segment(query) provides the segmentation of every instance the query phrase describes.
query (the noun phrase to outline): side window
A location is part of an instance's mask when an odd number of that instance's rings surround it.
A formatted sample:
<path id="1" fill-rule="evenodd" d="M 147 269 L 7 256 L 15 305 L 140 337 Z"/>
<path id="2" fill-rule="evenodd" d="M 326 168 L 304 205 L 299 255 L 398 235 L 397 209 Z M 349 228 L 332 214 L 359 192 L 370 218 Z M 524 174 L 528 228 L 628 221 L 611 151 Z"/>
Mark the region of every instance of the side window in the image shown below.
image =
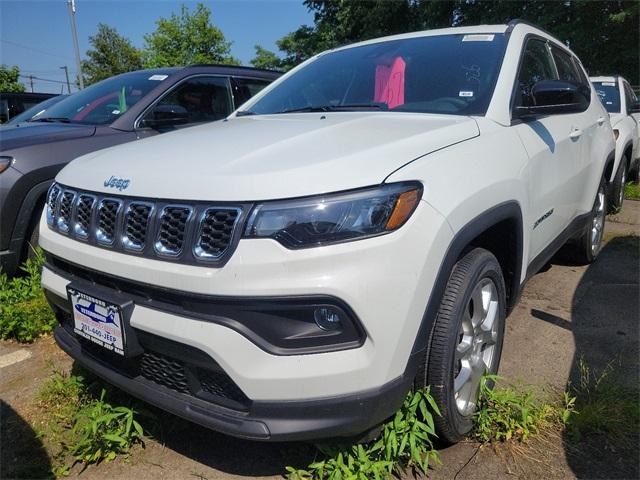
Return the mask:
<path id="1" fill-rule="evenodd" d="M 229 80 L 227 77 L 215 77 L 197 76 L 184 81 L 159 101 L 156 106 L 167 105 L 176 105 L 184 108 L 188 114 L 188 124 L 213 121 L 223 119 L 233 111 Z"/>
<path id="2" fill-rule="evenodd" d="M 558 73 L 559 80 L 565 81 L 577 85 L 581 85 L 579 74 L 572 61 L 571 56 L 552 45 L 551 49 Z"/>
<path id="3" fill-rule="evenodd" d="M 531 106 L 530 93 L 534 84 L 540 81 L 557 79 L 553 61 L 545 41 L 536 39 L 532 39 L 527 42 L 523 56 L 517 82 L 517 88 L 515 102 L 515 106 Z"/>
<path id="4" fill-rule="evenodd" d="M 261 79 L 241 78 L 233 77 L 233 91 L 236 107 L 238 107 L 267 86 L 271 82 Z"/>

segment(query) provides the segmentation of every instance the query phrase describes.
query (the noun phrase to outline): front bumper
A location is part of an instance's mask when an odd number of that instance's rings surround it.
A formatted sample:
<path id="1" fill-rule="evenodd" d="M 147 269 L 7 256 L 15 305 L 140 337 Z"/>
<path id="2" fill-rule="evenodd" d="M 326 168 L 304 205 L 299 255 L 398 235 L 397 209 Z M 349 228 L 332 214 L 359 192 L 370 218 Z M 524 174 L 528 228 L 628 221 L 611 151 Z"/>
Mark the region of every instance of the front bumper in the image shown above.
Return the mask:
<path id="1" fill-rule="evenodd" d="M 405 395 L 414 377 L 402 377 L 379 388 L 356 394 L 329 398 L 313 401 L 265 402 L 258 401 L 250 402 L 245 411 L 232 409 L 157 385 L 142 378 L 131 378 L 117 371 L 84 349 L 77 338 L 60 325 L 55 331 L 55 339 L 62 349 L 87 369 L 130 394 L 162 409 L 193 422 L 222 433 L 246 439 L 268 441 L 293 441 L 354 436 L 383 421 L 401 406 Z"/>

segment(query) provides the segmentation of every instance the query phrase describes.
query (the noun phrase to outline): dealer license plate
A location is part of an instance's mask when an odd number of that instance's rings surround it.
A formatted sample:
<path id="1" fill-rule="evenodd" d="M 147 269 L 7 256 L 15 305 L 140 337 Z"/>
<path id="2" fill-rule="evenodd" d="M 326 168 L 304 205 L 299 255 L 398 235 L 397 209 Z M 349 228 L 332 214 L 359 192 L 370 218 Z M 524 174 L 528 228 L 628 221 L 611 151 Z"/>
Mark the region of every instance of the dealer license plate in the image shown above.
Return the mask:
<path id="1" fill-rule="evenodd" d="M 120 355 L 124 355 L 125 341 L 122 322 L 122 314 L 120 306 L 105 301 L 69 287 L 68 291 L 72 306 L 74 321 L 74 331 L 79 335 L 103 347 Z"/>

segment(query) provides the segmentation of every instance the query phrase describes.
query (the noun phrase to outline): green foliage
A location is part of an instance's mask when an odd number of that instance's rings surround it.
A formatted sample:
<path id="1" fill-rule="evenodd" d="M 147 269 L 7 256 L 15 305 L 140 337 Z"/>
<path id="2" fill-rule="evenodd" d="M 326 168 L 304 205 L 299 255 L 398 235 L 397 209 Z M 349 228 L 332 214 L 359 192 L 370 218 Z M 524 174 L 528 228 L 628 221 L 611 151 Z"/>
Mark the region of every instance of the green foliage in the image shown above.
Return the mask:
<path id="1" fill-rule="evenodd" d="M 626 199 L 629 199 L 640 200 L 640 183 L 630 182 L 625 185 L 624 191 L 624 195 Z"/>
<path id="2" fill-rule="evenodd" d="M 63 476 L 69 473 L 74 464 L 79 463 L 85 467 L 90 464 L 111 461 L 119 455 L 128 455 L 134 445 L 143 443 L 143 429 L 136 419 L 137 413 L 134 409 L 124 406 L 114 406 L 105 400 L 106 391 L 101 387 L 99 398 L 94 395 L 92 386 L 83 375 L 70 375 L 56 370 L 53 376 L 46 382 L 37 394 L 38 401 L 42 411 L 46 412 L 47 418 L 45 436 L 56 445 L 61 445 L 62 449 L 55 456 L 58 464 L 54 470 L 57 476 Z"/>
<path id="3" fill-rule="evenodd" d="M 0 92 L 25 92 L 25 86 L 19 82 L 20 69 L 17 66 L 9 67 L 4 64 L 0 64 Z"/>
<path id="4" fill-rule="evenodd" d="M 5 273 L 0 272 L 0 339 L 14 339 L 20 342 L 32 342 L 40 336 L 51 332 L 56 324 L 56 319 L 52 311 L 49 307 L 40 286 L 41 269 L 44 262 L 43 252 L 38 248 L 33 259 L 28 259 L 21 268 L 25 275 L 9 279 Z"/>
<path id="5" fill-rule="evenodd" d="M 283 66 L 282 60 L 273 52 L 264 48 L 259 45 L 255 45 L 255 57 L 250 61 L 251 65 L 257 68 L 267 69 L 274 70 L 280 70 Z"/>
<path id="6" fill-rule="evenodd" d="M 93 49 L 86 51 L 87 60 L 83 60 L 82 65 L 85 85 L 89 85 L 112 76 L 142 68 L 142 52 L 132 45 L 130 40 L 118 34 L 116 29 L 104 24 L 98 23 L 98 33 L 88 39 Z"/>
<path id="7" fill-rule="evenodd" d="M 105 391 L 103 388 L 99 399 L 92 400 L 82 407 L 75 416 L 72 431 L 76 436 L 76 441 L 67 448 L 76 461 L 87 464 L 98 463 L 104 460 L 110 461 L 120 454 L 126 454 L 134 444 L 142 442 L 143 438 L 143 431 L 141 425 L 134 419 L 135 411 L 125 406 L 119 406 L 115 407 L 104 401 Z"/>
<path id="8" fill-rule="evenodd" d="M 439 463 L 438 453 L 433 447 L 433 439 L 436 435 L 433 418 L 434 414 L 441 415 L 428 389 L 409 393 L 402 406 L 391 421 L 384 424 L 380 438 L 367 444 L 345 445 L 323 445 L 317 446 L 320 458 L 316 460 L 305 469 L 286 468 L 289 480 L 326 479 L 330 480 L 353 479 L 377 479 L 390 477 L 394 473 L 400 474 L 405 468 L 409 467 L 426 474 L 430 463 Z"/>
<path id="9" fill-rule="evenodd" d="M 147 68 L 157 67 L 180 66 L 204 63 L 238 64 L 240 62 L 230 55 L 231 42 L 226 40 L 222 31 L 211 23 L 211 12 L 203 3 L 198 3 L 193 13 L 183 4 L 180 15 L 172 14 L 170 18 L 161 18 L 156 23 L 156 30 L 152 33 L 144 36 L 146 45 L 144 55 L 144 63 Z"/>
<path id="10" fill-rule="evenodd" d="M 568 430 L 570 438 L 577 441 L 585 437 L 604 435 L 613 443 L 628 442 L 637 442 L 637 433 L 640 429 L 640 404 L 639 400 L 640 393 L 637 382 L 632 380 L 631 385 L 627 385 L 618 379 L 614 377 L 614 362 L 609 363 L 601 372 L 592 371 L 582 358 L 579 362 L 580 379 L 578 384 L 571 387 L 571 392 L 576 398 L 576 407 L 579 413 L 571 417 L 568 423 Z"/>
<path id="11" fill-rule="evenodd" d="M 575 412 L 575 398 L 564 393 L 562 404 L 544 402 L 531 390 L 520 391 L 509 385 L 496 388 L 492 388 L 492 384 L 501 378 L 489 374 L 481 380 L 478 410 L 475 414 L 475 426 L 473 432 L 473 437 L 480 442 L 502 442 L 512 440 L 524 442 L 532 435 L 538 434 L 544 429 L 558 423 L 567 424 Z"/>

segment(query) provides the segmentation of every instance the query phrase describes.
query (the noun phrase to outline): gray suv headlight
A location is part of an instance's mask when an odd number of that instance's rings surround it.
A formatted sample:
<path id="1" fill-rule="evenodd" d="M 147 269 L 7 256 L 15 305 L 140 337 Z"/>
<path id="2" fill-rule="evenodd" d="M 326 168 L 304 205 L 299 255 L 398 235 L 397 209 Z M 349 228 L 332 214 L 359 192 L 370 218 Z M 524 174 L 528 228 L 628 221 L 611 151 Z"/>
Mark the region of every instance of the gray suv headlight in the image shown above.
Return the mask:
<path id="1" fill-rule="evenodd" d="M 14 160 L 15 159 L 11 156 L 0 156 L 0 173 L 4 172 L 6 170 L 13 164 Z"/>
<path id="2" fill-rule="evenodd" d="M 419 182 L 403 182 L 340 193 L 289 200 L 267 202 L 256 205 L 252 211 L 245 229 L 244 238 L 271 238 L 278 241 L 287 248 L 296 249 L 343 242 L 389 233 L 404 225 L 416 208 L 422 195 L 423 188 Z"/>

